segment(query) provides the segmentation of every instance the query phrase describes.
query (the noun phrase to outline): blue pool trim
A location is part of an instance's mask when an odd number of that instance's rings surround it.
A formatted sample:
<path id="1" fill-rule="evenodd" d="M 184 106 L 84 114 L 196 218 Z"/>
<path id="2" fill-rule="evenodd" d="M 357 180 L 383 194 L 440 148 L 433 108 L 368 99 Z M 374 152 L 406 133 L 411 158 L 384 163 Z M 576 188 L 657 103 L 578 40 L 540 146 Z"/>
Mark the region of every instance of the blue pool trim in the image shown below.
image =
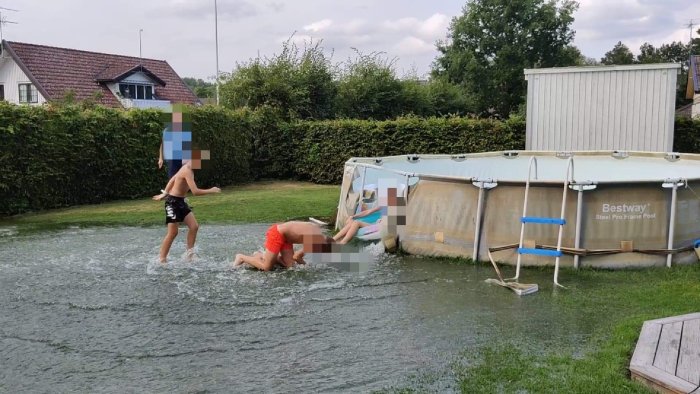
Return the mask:
<path id="1" fill-rule="evenodd" d="M 556 257 L 560 257 L 564 254 L 560 251 L 554 250 L 541 249 L 533 248 L 518 248 L 518 253 L 523 254 L 528 254 L 548 256 Z"/>
<path id="2" fill-rule="evenodd" d="M 565 225 L 566 223 L 566 219 L 555 218 L 537 217 L 521 217 L 521 223 L 529 223 L 546 224 L 550 224 Z"/>

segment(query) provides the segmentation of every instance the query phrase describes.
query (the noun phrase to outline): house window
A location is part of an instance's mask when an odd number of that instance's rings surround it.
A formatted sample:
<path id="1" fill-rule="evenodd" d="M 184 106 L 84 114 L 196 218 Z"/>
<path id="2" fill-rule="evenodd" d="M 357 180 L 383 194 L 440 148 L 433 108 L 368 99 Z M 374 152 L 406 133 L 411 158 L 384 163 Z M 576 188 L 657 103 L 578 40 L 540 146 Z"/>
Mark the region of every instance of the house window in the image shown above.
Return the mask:
<path id="1" fill-rule="evenodd" d="M 5 100 L 4 89 L 4 85 L 0 84 L 0 101 L 1 101 Z"/>
<path id="2" fill-rule="evenodd" d="M 119 83 L 119 92 L 123 98 L 144 100 L 150 100 L 154 99 L 153 94 L 153 86 L 151 85 L 134 84 L 124 83 Z"/>
<path id="3" fill-rule="evenodd" d="M 19 103 L 38 103 L 38 93 L 36 88 L 30 83 L 23 83 L 18 85 L 19 89 Z"/>

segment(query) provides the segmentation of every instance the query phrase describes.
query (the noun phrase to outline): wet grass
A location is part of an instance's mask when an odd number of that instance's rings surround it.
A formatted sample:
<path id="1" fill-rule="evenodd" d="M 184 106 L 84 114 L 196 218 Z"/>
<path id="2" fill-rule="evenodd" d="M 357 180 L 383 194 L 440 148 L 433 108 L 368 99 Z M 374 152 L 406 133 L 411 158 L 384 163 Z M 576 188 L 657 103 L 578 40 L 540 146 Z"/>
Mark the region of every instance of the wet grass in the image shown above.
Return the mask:
<path id="1" fill-rule="evenodd" d="M 570 348 L 541 349 L 535 352 L 526 345 L 528 332 L 504 335 L 499 343 L 479 349 L 463 349 L 463 353 L 455 359 L 449 370 L 417 375 L 398 387 L 388 388 L 386 392 L 430 392 L 436 382 L 449 375 L 450 386 L 466 393 L 504 393 L 517 392 L 540 393 L 633 393 L 649 392 L 645 387 L 630 380 L 627 368 L 643 321 L 663 317 L 700 311 L 700 264 L 690 266 L 618 271 L 596 270 L 562 270 L 562 277 L 567 289 L 541 288 L 541 292 L 554 292 L 551 301 L 568 310 L 573 310 L 581 323 L 596 327 L 584 354 L 573 354 Z M 299 218 L 331 216 L 337 203 L 338 187 L 295 182 L 264 182 L 224 189 L 222 195 L 191 197 L 190 201 L 200 223 L 237 223 L 270 222 Z M 161 225 L 163 221 L 162 203 L 143 199 L 63 209 L 2 219 L 0 226 L 14 225 L 21 231 L 57 229 L 73 226 L 108 225 Z M 463 259 L 436 259 L 445 264 L 472 263 Z M 504 297 L 515 296 L 504 290 Z M 548 270 L 552 268 L 537 268 L 527 270 Z"/>
<path id="2" fill-rule="evenodd" d="M 528 333 L 518 333 L 505 328 L 505 334 L 498 343 L 479 349 L 466 349 L 453 362 L 449 371 L 442 371 L 444 376 L 451 376 L 452 386 L 465 393 L 651 393 L 646 387 L 630 380 L 628 367 L 643 321 L 700 311 L 700 264 L 689 266 L 617 271 L 583 269 L 579 271 L 563 270 L 562 275 L 568 288 L 554 290 L 546 288 L 539 291 L 555 292 L 550 300 L 565 310 L 572 310 L 581 322 L 595 327 L 593 336 L 587 341 L 585 354 L 573 354 L 571 348 L 532 349 L 527 340 Z M 418 392 L 431 391 L 430 384 L 424 385 L 415 379 L 405 387 L 392 387 L 385 392 Z M 514 296 L 504 290 L 504 297 Z"/>
<path id="3" fill-rule="evenodd" d="M 199 223 L 258 223 L 284 221 L 296 218 L 321 217 L 330 217 L 334 212 L 338 199 L 339 187 L 301 182 L 261 182 L 240 186 L 225 187 L 221 194 L 193 197 L 187 197 Z M 137 226 L 160 225 L 164 223 L 163 203 L 147 199 L 113 202 L 95 205 L 87 205 L 23 215 L 0 219 L 0 226 L 16 226 L 20 232 L 27 232 L 60 229 L 72 226 L 103 226 L 122 225 Z"/>

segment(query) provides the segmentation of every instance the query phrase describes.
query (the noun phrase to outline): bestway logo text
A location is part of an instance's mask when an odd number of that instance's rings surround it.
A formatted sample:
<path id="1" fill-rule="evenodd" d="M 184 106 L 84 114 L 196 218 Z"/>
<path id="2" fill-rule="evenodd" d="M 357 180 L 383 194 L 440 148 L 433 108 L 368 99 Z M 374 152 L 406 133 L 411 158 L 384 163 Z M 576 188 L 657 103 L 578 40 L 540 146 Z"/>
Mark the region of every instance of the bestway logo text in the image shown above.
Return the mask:
<path id="1" fill-rule="evenodd" d="M 625 204 L 620 205 L 602 204 L 602 211 L 605 213 L 644 213 L 647 208 L 650 204 L 629 204 L 631 205 Z"/>

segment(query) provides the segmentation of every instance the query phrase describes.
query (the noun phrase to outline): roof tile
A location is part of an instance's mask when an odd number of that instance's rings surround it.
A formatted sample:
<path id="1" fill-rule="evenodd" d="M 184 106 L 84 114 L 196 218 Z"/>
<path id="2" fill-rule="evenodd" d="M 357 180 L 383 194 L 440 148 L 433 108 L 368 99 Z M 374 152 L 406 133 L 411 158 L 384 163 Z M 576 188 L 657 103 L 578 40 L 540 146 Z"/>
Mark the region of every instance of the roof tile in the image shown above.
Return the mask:
<path id="1" fill-rule="evenodd" d="M 110 54 L 16 42 L 6 42 L 48 95 L 47 99 L 61 99 L 67 92 L 72 90 L 75 94 L 76 99 L 84 99 L 93 98 L 96 92 L 102 92 L 101 104 L 113 107 L 121 107 L 120 103 L 104 84 L 98 83 L 97 79 L 107 79 L 124 73 L 140 65 L 144 67 L 164 82 L 166 86 L 156 86 L 156 94 L 159 99 L 168 100 L 175 103 L 182 103 L 193 104 L 198 103 L 198 99 L 166 61 Z"/>

